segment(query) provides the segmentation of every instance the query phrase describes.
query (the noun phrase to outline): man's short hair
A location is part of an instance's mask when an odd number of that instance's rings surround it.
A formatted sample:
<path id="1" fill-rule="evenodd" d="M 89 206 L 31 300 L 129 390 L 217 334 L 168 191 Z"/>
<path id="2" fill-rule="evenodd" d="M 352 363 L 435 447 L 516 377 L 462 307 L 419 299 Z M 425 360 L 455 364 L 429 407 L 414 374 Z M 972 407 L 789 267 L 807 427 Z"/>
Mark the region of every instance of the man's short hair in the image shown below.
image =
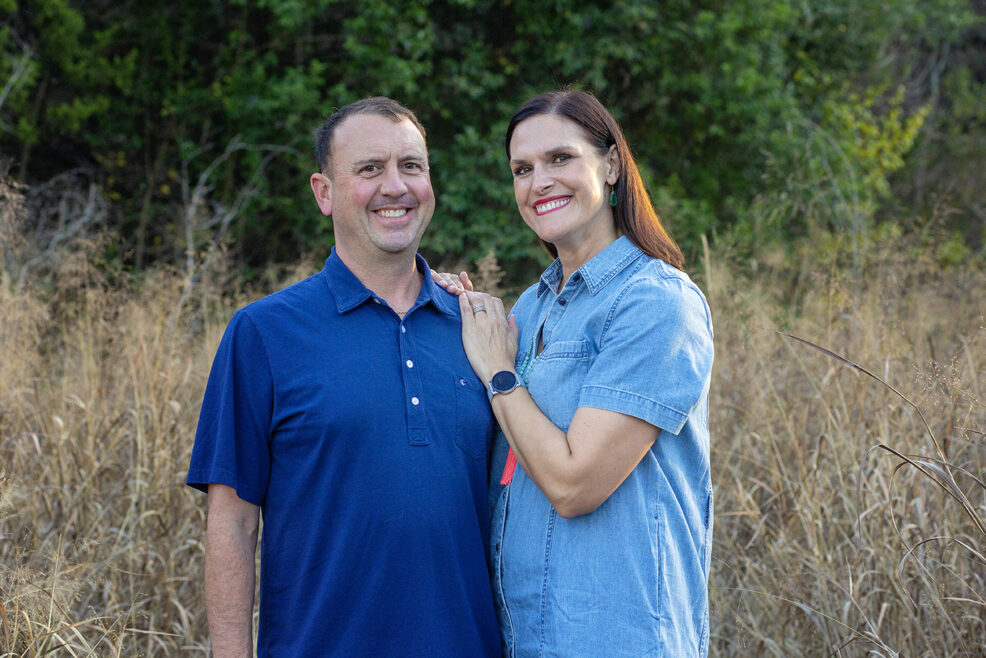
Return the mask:
<path id="1" fill-rule="evenodd" d="M 427 134 L 423 126 L 413 112 L 399 103 L 387 97 L 378 96 L 362 99 L 338 109 L 315 131 L 315 159 L 318 170 L 323 174 L 330 175 L 331 171 L 330 161 L 333 135 L 335 130 L 340 123 L 349 116 L 361 114 L 378 115 L 392 119 L 396 123 L 405 120 L 411 121 L 425 139 Z"/>

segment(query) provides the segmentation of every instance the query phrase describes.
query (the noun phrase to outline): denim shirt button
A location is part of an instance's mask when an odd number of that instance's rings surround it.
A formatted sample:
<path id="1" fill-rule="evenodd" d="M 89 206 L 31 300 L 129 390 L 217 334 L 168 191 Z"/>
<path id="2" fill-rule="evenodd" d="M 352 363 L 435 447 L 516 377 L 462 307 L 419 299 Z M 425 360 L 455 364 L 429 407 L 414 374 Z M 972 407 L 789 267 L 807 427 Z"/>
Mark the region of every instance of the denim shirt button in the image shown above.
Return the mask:
<path id="1" fill-rule="evenodd" d="M 559 297 L 558 302 L 561 306 L 564 306 L 567 302 L 568 301 L 564 298 L 560 298 Z"/>

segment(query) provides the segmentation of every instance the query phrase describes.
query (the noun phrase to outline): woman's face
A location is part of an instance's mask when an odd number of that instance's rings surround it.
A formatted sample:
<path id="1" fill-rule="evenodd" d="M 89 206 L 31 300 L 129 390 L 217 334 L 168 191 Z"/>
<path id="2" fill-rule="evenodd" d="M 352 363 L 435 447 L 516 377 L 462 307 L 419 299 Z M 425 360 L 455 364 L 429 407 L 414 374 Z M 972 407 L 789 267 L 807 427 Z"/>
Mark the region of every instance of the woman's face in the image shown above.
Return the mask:
<path id="1" fill-rule="evenodd" d="M 600 153 L 598 148 L 587 141 L 580 126 L 565 117 L 545 113 L 525 119 L 516 126 L 510 141 L 510 166 L 512 170 L 516 202 L 523 219 L 543 241 L 554 244 L 562 256 L 571 251 L 596 253 L 616 238 L 616 229 L 612 211 L 608 201 L 608 187 L 616 182 L 619 170 L 615 146 L 607 153 Z"/>

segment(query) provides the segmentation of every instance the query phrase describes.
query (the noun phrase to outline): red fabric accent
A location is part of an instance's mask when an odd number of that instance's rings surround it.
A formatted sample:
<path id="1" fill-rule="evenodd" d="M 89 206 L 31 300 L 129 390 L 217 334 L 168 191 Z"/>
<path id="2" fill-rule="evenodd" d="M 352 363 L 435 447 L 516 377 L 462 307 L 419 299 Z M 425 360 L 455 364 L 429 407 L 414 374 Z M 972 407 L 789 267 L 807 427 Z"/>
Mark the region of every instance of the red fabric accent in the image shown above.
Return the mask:
<path id="1" fill-rule="evenodd" d="M 509 449 L 502 476 L 500 482 L 501 485 L 508 485 L 512 480 L 517 463 L 516 457 L 511 449 Z"/>

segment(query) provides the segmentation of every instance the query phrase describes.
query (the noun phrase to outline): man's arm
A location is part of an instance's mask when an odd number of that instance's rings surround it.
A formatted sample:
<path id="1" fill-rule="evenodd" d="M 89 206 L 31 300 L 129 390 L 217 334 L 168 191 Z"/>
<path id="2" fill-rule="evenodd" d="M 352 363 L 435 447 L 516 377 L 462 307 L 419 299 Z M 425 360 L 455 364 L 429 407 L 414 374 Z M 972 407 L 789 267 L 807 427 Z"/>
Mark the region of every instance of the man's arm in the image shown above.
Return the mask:
<path id="1" fill-rule="evenodd" d="M 216 658 L 250 658 L 253 654 L 253 635 L 252 624 L 255 582 L 255 557 L 259 520 L 259 507 L 239 498 L 233 488 L 218 484 L 210 484 L 208 492 L 208 514 L 205 571 L 205 599 L 213 653 Z"/>

